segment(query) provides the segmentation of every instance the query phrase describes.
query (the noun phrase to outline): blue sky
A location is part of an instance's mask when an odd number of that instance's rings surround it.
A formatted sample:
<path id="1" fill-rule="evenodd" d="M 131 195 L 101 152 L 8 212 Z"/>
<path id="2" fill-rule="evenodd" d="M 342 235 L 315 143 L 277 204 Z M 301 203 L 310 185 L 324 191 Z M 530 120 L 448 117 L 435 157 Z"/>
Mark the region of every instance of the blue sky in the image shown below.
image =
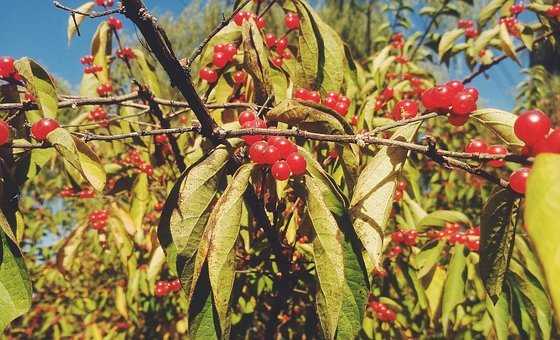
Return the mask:
<path id="1" fill-rule="evenodd" d="M 81 78 L 82 67 L 79 62 L 79 58 L 89 52 L 90 39 L 97 24 L 90 22 L 85 22 L 82 26 L 82 36 L 75 38 L 69 47 L 66 38 L 68 14 L 54 7 L 51 0 L 0 0 L 0 11 L 4 29 L 0 30 L 0 55 L 10 55 L 16 58 L 27 56 L 34 58 L 51 72 L 57 76 L 67 80 L 71 85 L 76 86 Z M 515 85 L 522 79 L 521 70 L 516 64 L 509 60 L 489 71 L 490 80 L 480 77 L 472 84 L 479 89 L 484 106 L 511 110 L 514 105 Z M 148 7 L 158 13 L 168 12 L 178 13 L 190 0 L 144 0 Z M 62 0 L 64 4 L 71 7 L 77 7 L 86 0 Z M 467 72 L 462 66 L 451 74 L 459 79 Z M 130 24 L 125 20 L 125 30 L 131 30 Z M 93 19 L 98 21 L 104 19 Z"/>

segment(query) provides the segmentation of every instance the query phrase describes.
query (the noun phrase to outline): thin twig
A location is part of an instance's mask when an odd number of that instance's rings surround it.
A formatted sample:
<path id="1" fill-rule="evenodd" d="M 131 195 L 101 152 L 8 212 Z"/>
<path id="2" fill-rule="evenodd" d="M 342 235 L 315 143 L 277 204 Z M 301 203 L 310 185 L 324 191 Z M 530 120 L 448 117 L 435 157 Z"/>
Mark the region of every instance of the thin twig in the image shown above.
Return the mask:
<path id="1" fill-rule="evenodd" d="M 95 12 L 95 11 L 88 13 L 84 12 L 65 6 L 58 1 L 53 1 L 54 6 L 65 11 L 67 11 L 75 15 L 76 14 L 89 17 L 90 18 L 94 18 L 106 16 L 119 13 L 122 13 L 122 8 L 117 8 L 109 10 L 102 12 Z"/>
<path id="2" fill-rule="evenodd" d="M 446 7 L 450 0 L 445 0 L 435 15 L 432 16 L 429 24 L 418 42 L 415 47 L 409 59 L 413 60 L 417 52 L 431 30 L 437 19 Z"/>

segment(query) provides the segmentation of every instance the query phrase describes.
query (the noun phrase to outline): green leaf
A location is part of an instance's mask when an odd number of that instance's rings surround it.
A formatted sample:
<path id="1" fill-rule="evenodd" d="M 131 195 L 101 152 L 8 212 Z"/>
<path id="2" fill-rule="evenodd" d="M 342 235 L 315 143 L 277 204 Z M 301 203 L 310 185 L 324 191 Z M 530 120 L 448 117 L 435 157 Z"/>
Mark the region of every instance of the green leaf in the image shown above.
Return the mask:
<path id="1" fill-rule="evenodd" d="M 81 225 L 73 230 L 62 242 L 62 244 L 59 249 L 56 257 L 57 267 L 60 272 L 65 275 L 70 271 L 71 267 L 74 262 L 76 253 L 81 243 L 84 234 L 87 230 L 87 225 Z"/>
<path id="2" fill-rule="evenodd" d="M 77 30 L 77 26 L 79 27 L 86 17 L 86 16 L 78 14 L 74 14 L 74 19 L 71 14 L 68 19 L 67 38 L 69 45 Z M 95 1 L 90 1 L 83 4 L 75 10 L 82 13 L 90 13 L 95 6 Z"/>
<path id="3" fill-rule="evenodd" d="M 440 58 L 444 58 L 443 57 L 454 45 L 456 40 L 462 36 L 465 30 L 461 29 L 454 29 L 449 31 L 448 31 L 442 35 L 441 39 L 438 46 L 438 53 Z"/>
<path id="4" fill-rule="evenodd" d="M 507 24 L 503 23 L 501 24 L 500 25 L 500 31 L 499 35 L 501 43 L 502 51 L 508 56 L 515 61 L 520 65 L 521 65 L 517 57 L 517 54 L 515 50 L 515 47 L 512 40 L 506 25 Z"/>
<path id="5" fill-rule="evenodd" d="M 130 212 L 130 217 L 137 232 L 143 230 L 143 225 L 144 217 L 148 207 L 148 203 L 150 199 L 150 193 L 148 177 L 146 173 L 139 173 L 136 177 L 132 187 L 131 201 Z M 126 230 L 131 229 L 127 225 L 125 218 L 122 218 L 122 215 L 118 215 L 122 222 Z"/>
<path id="6" fill-rule="evenodd" d="M 81 140 L 72 136 L 68 131 L 62 128 L 58 128 L 47 135 L 47 139 L 56 149 L 66 162 L 65 165 L 69 164 L 82 175 L 82 177 L 90 183 L 95 190 L 100 191 L 104 189 L 106 181 L 106 174 L 99 158 L 87 144 Z"/>
<path id="7" fill-rule="evenodd" d="M 143 82 L 147 85 L 153 94 L 157 97 L 165 97 L 166 94 L 164 93 L 162 88 L 160 87 L 158 75 L 156 73 L 156 69 L 154 65 L 147 57 L 142 50 L 138 49 L 133 49 L 135 57 L 135 63 L 140 69 Z"/>
<path id="8" fill-rule="evenodd" d="M 298 127 L 304 130 L 313 132 L 329 134 L 353 134 L 352 128 L 344 118 L 335 112 L 321 105 L 307 102 L 301 102 L 289 99 L 279 103 L 278 105 L 268 112 L 266 116 L 269 120 L 281 122 Z"/>
<path id="9" fill-rule="evenodd" d="M 489 294 L 492 298 L 497 299 L 501 293 L 503 284 L 508 267 L 514 243 L 516 219 L 514 215 L 518 198 L 511 190 L 506 188 L 499 190 L 492 195 L 487 202 L 482 212 L 481 218 L 480 253 L 479 271 L 482 279 Z"/>
<path id="10" fill-rule="evenodd" d="M 407 157 L 408 151 L 404 148 L 383 146 L 369 162 L 359 176 L 350 205 L 350 210 L 354 228 L 374 266 L 378 264 L 382 243 L 382 237 L 389 218 L 393 203 L 393 198 L 400 172 Z M 403 126 L 390 139 L 410 142 L 414 138 L 421 124 L 417 123 Z"/>
<path id="11" fill-rule="evenodd" d="M 231 324 L 230 315 L 230 302 L 235 276 L 236 251 L 235 247 L 240 231 L 243 206 L 243 198 L 254 166 L 252 162 L 240 167 L 230 183 L 214 207 L 208 221 L 209 226 L 212 226 L 211 239 L 211 246 L 208 252 L 208 267 L 214 302 L 220 322 L 221 334 L 223 338 L 229 338 Z"/>
<path id="12" fill-rule="evenodd" d="M 528 50 L 531 51 L 533 50 L 533 46 L 535 38 L 534 33 L 534 31 L 532 27 L 524 24 L 521 30 L 521 35 L 520 37 L 523 43 Z"/>
<path id="13" fill-rule="evenodd" d="M 517 117 L 515 114 L 497 109 L 481 109 L 472 113 L 470 117 L 479 123 L 483 125 L 499 138 L 505 144 L 510 147 L 518 149 L 523 147 L 524 143 L 518 139 L 514 132 L 513 127 Z"/>
<path id="14" fill-rule="evenodd" d="M 460 223 L 466 225 L 471 225 L 471 221 L 467 216 L 462 213 L 458 211 L 444 210 L 439 210 L 429 214 L 425 217 L 417 224 L 416 229 L 421 232 L 426 230 L 432 227 L 444 227 L 446 223 Z"/>
<path id="15" fill-rule="evenodd" d="M 507 0 L 491 0 L 485 7 L 481 9 L 479 16 L 479 24 L 481 27 L 485 25 L 501 8 L 505 3 L 506 5 Z"/>
<path id="16" fill-rule="evenodd" d="M 441 258 L 441 255 L 446 245 L 446 242 L 439 241 L 426 244 L 422 249 L 416 256 L 416 266 L 418 269 L 418 278 L 422 278 L 430 272 L 439 262 Z"/>
<path id="17" fill-rule="evenodd" d="M 31 282 L 21 253 L 18 247 L 4 232 L 0 230 L 0 244 L 1 248 L 0 255 L 0 311 L 0 332 L 2 332 L 11 321 L 27 312 L 31 306 L 31 297 L 32 293 L 31 286 Z M 2 219 L 6 219 L 4 215 L 0 213 Z"/>
<path id="18" fill-rule="evenodd" d="M 508 327 L 509 321 L 511 317 L 509 313 L 509 304 L 507 296 L 503 292 L 499 297 L 497 303 L 494 305 L 490 298 L 486 300 L 486 307 L 494 322 L 494 326 L 496 334 L 497 340 L 507 340 L 509 333 Z"/>
<path id="19" fill-rule="evenodd" d="M 252 20 L 243 25 L 243 31 L 244 67 L 251 76 L 251 77 L 255 83 L 255 91 L 256 101 L 263 104 L 272 93 L 271 72 L 268 49 L 265 47 L 263 39 L 259 29 L 256 26 L 255 22 Z"/>
<path id="20" fill-rule="evenodd" d="M 112 53 L 112 32 L 110 27 L 106 21 L 102 21 L 99 25 L 92 39 L 91 46 L 91 55 L 94 56 L 94 64 L 103 67 L 102 71 L 97 73 L 97 77 L 92 74 L 85 74 L 83 75 L 80 87 L 80 96 L 97 97 L 98 95 L 96 89 L 100 84 L 109 83 L 111 80 L 109 74 L 109 57 Z"/>
<path id="21" fill-rule="evenodd" d="M 557 287 L 560 280 L 560 238 L 558 230 L 558 216 L 560 216 L 560 170 L 560 155 L 542 154 L 536 157 L 531 173 L 528 180 L 526 198 L 525 219 L 527 231 L 534 245 L 538 257 L 543 268 L 557 323 L 560 323 L 560 291 Z"/>
<path id="22" fill-rule="evenodd" d="M 441 321 L 444 328 L 444 334 L 447 334 L 449 320 L 454 309 L 465 300 L 466 263 L 466 258 L 464 252 L 465 249 L 463 245 L 456 245 L 448 267 L 447 277 L 445 282 L 442 303 L 442 310 Z"/>
<path id="23" fill-rule="evenodd" d="M 318 281 L 318 287 L 316 297 L 317 312 L 325 338 L 334 340 L 341 312 L 344 293 L 347 288 L 344 271 L 344 254 L 342 246 L 339 240 L 343 237 L 336 221 L 328 209 L 324 202 L 322 193 L 320 188 L 312 177 L 306 175 L 307 197 L 307 214 L 315 232 L 313 243 L 315 269 Z"/>
<path id="24" fill-rule="evenodd" d="M 446 277 L 446 271 L 441 266 L 437 266 L 434 271 L 430 283 L 425 291 L 428 304 L 428 313 L 433 321 L 441 304 L 441 300 L 443 293 L 443 289 Z"/>
<path id="25" fill-rule="evenodd" d="M 497 26 L 493 28 L 488 30 L 483 31 L 476 39 L 474 42 L 472 51 L 471 56 L 475 57 L 479 56 L 479 53 L 487 48 L 491 41 L 493 39 L 498 35 L 500 31 L 500 28 L 501 27 Z"/>
<path id="26" fill-rule="evenodd" d="M 42 66 L 32 59 L 27 58 L 23 58 L 15 61 L 15 69 L 22 75 L 26 82 L 26 86 L 27 90 L 34 94 L 37 99 L 37 103 L 44 117 L 53 118 L 57 118 L 58 106 L 58 101 L 56 89 L 52 78 Z"/>
<path id="27" fill-rule="evenodd" d="M 320 89 L 324 94 L 328 91 L 339 91 L 344 81 L 344 74 L 346 59 L 343 42 L 335 31 L 321 19 L 310 5 L 306 1 L 298 0 L 294 2 L 301 19 L 301 30 L 299 36 L 299 51 L 306 81 L 308 88 Z"/>
<path id="28" fill-rule="evenodd" d="M 316 182 L 322 192 L 324 201 L 328 208 L 333 214 L 339 217 L 343 216 L 346 213 L 348 205 L 348 200 L 334 180 L 315 159 L 313 155 L 303 148 L 299 147 L 299 153 L 307 160 L 307 171 L 310 176 L 317 180 Z"/>

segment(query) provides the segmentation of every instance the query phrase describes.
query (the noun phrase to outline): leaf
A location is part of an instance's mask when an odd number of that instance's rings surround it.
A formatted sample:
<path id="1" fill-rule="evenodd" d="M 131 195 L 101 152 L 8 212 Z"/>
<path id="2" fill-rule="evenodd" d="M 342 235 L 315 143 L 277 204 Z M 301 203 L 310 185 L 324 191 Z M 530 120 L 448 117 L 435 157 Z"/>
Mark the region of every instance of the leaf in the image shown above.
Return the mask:
<path id="1" fill-rule="evenodd" d="M 207 223 L 212 227 L 210 246 L 208 253 L 208 269 L 214 303 L 220 322 L 221 336 L 228 339 L 231 325 L 230 315 L 231 295 L 235 278 L 236 252 L 235 247 L 240 231 L 243 206 L 243 195 L 249 183 L 251 173 L 254 167 L 254 163 L 249 163 L 240 167 L 230 183 L 214 207 Z"/>
<path id="2" fill-rule="evenodd" d="M 79 27 L 86 17 L 86 16 L 78 14 L 74 14 L 74 19 L 72 15 L 69 16 L 68 21 L 67 36 L 68 43 L 69 45 L 77 31 L 77 26 Z M 95 6 L 95 1 L 91 1 L 83 4 L 75 10 L 79 12 L 86 13 L 90 13 Z"/>
<path id="3" fill-rule="evenodd" d="M 560 171 L 560 155 L 542 154 L 536 158 L 528 180 L 526 197 L 525 220 L 527 231 L 534 245 L 538 257 L 544 271 L 549 294 L 550 294 L 555 313 L 556 322 L 560 324 L 560 290 L 556 288 L 560 280 L 560 240 L 560 233 L 558 233 L 558 216 L 560 216 Z"/>
<path id="4" fill-rule="evenodd" d="M 153 64 L 146 56 L 142 50 L 138 49 L 133 49 L 135 57 L 135 63 L 140 69 L 143 82 L 147 85 L 152 93 L 157 97 L 165 97 L 162 87 L 160 87 L 158 75 L 157 75 L 155 66 Z"/>
<path id="5" fill-rule="evenodd" d="M 144 216 L 146 212 L 148 203 L 150 199 L 150 192 L 147 174 L 141 173 L 137 175 L 132 187 L 131 197 L 130 216 L 132 220 L 134 226 L 137 232 L 143 230 L 143 226 Z M 128 222 L 122 215 L 118 215 L 124 226 L 127 231 L 131 227 L 126 223 Z"/>
<path id="6" fill-rule="evenodd" d="M 465 299 L 466 264 L 466 258 L 464 252 L 465 249 L 463 245 L 456 245 L 448 267 L 448 272 L 444 287 L 442 303 L 442 310 L 441 321 L 444 328 L 444 334 L 447 334 L 448 325 L 451 314 L 458 305 L 462 303 Z"/>
<path id="7" fill-rule="evenodd" d="M 91 54 L 94 58 L 94 64 L 102 67 L 102 71 L 97 73 L 97 77 L 92 74 L 85 74 L 83 75 L 80 87 L 80 96 L 97 97 L 98 95 L 96 89 L 101 84 L 112 82 L 109 75 L 109 57 L 112 53 L 112 32 L 110 27 L 106 21 L 102 21 L 99 25 L 92 39 L 91 46 Z"/>
<path id="8" fill-rule="evenodd" d="M 70 269 L 75 259 L 75 256 L 84 234 L 87 230 L 87 225 L 83 225 L 76 228 L 63 240 L 62 245 L 58 251 L 56 258 L 57 266 L 58 270 L 64 275 L 66 275 Z"/>
<path id="9" fill-rule="evenodd" d="M 43 117 L 56 118 L 58 110 L 58 101 L 56 89 L 52 78 L 42 66 L 32 59 L 27 58 L 23 58 L 16 61 L 14 65 L 16 69 L 23 77 L 26 81 L 26 86 L 27 90 L 34 94 L 40 110 L 42 111 Z"/>
<path id="10" fill-rule="evenodd" d="M 214 36 L 211 39 L 206 45 L 203 50 L 200 57 L 198 64 L 203 67 L 211 63 L 214 54 L 213 50 L 215 45 L 222 44 L 233 43 L 237 42 L 241 40 L 242 34 L 242 28 L 238 26 L 232 20 L 227 26 L 223 28 Z"/>
<path id="11" fill-rule="evenodd" d="M 506 25 L 507 24 L 503 23 L 501 24 L 500 25 L 500 31 L 499 36 L 501 41 L 502 51 L 508 56 L 515 61 L 520 65 L 521 65 L 517 57 L 517 54 L 515 50 L 515 47 L 512 40 Z"/>
<path id="12" fill-rule="evenodd" d="M 254 21 L 252 20 L 243 25 L 243 33 L 244 67 L 251 76 L 251 77 L 255 83 L 255 91 L 256 101 L 263 104 L 272 93 L 271 72 L 268 51 L 265 47 L 261 34 Z"/>
<path id="13" fill-rule="evenodd" d="M 115 306 L 120 315 L 125 319 L 128 319 L 128 308 L 126 300 L 126 295 L 122 286 L 117 286 L 115 290 Z"/>
<path id="14" fill-rule="evenodd" d="M 444 210 L 438 210 L 427 215 L 417 224 L 416 229 L 421 232 L 426 230 L 430 227 L 444 227 L 446 223 L 460 223 L 466 225 L 471 225 L 471 221 L 467 216 L 462 213 L 458 211 Z"/>
<path id="15" fill-rule="evenodd" d="M 494 322 L 494 326 L 496 334 L 497 340 L 507 340 L 509 333 L 508 327 L 509 321 L 511 317 L 509 313 L 509 304 L 507 296 L 503 292 L 499 297 L 497 302 L 494 306 L 490 299 L 486 299 L 486 307 Z"/>
<path id="16" fill-rule="evenodd" d="M 343 237 L 339 229 L 336 221 L 325 204 L 323 198 L 320 188 L 312 177 L 306 175 L 307 197 L 307 214 L 315 233 L 313 241 L 314 258 L 316 275 L 318 280 L 318 286 L 316 297 L 317 312 L 324 335 L 328 339 L 334 339 L 340 316 L 346 283 L 344 279 L 344 255 L 342 246 L 339 240 Z"/>
<path id="17" fill-rule="evenodd" d="M 479 55 L 481 51 L 486 49 L 490 43 L 492 39 L 499 35 L 500 29 L 499 25 L 494 27 L 494 28 L 487 30 L 483 31 L 476 39 L 474 42 L 472 51 L 471 56 L 475 57 Z"/>
<path id="18" fill-rule="evenodd" d="M 288 99 L 279 103 L 278 105 L 268 112 L 266 116 L 269 120 L 282 122 L 292 126 L 296 126 L 306 131 L 329 134 L 353 134 L 352 128 L 344 119 L 344 118 L 335 112 L 321 105 L 307 102 L 301 102 L 294 100 Z"/>
<path id="19" fill-rule="evenodd" d="M 81 140 L 72 136 L 68 131 L 62 128 L 58 128 L 47 135 L 47 139 L 54 147 L 63 158 L 66 161 L 76 170 L 81 174 L 83 178 L 89 182 L 95 190 L 100 191 L 104 189 L 106 181 L 106 174 L 104 169 L 98 156 Z"/>
<path id="20" fill-rule="evenodd" d="M 416 266 L 418 269 L 418 278 L 422 278 L 430 272 L 439 262 L 441 258 L 441 255 L 446 245 L 446 242 L 438 241 L 439 242 L 428 243 L 416 256 Z"/>
<path id="21" fill-rule="evenodd" d="M 479 24 L 481 27 L 485 25 L 501 8 L 505 3 L 506 5 L 507 0 L 491 0 L 486 6 L 481 9 L 479 16 Z"/>
<path id="22" fill-rule="evenodd" d="M 27 312 L 31 306 L 31 296 L 32 298 L 31 282 L 21 253 L 18 247 L 4 232 L 0 230 L 0 244 L 1 248 L 0 255 L 0 330 L 1 333 L 11 321 Z M 1 213 L 2 219 L 6 219 L 4 215 Z"/>
<path id="23" fill-rule="evenodd" d="M 480 254 L 480 258 L 479 267 L 480 275 L 490 296 L 494 299 L 498 298 L 502 290 L 503 283 L 508 267 L 514 243 L 516 218 L 513 216 L 518 198 L 510 189 L 505 188 L 497 191 L 490 197 L 483 209 L 481 217 Z"/>
<path id="24" fill-rule="evenodd" d="M 514 148 L 522 148 L 525 144 L 520 140 L 518 139 L 514 132 L 513 127 L 516 120 L 517 116 L 512 113 L 496 109 L 481 109 L 472 113 L 470 117 L 476 121 L 483 125 L 499 138 L 504 143 L 508 146 Z"/>
<path id="25" fill-rule="evenodd" d="M 301 19 L 301 25 L 299 39 L 299 51 L 305 77 L 307 84 L 307 88 L 320 89 L 324 94 L 328 91 L 339 91 L 344 81 L 344 74 L 346 59 L 343 42 L 335 31 L 321 19 L 310 5 L 306 1 L 298 0 L 294 2 Z"/>
<path id="26" fill-rule="evenodd" d="M 383 146 L 369 162 L 359 176 L 350 205 L 350 211 L 355 231 L 366 250 L 374 266 L 378 264 L 382 243 L 382 238 L 393 204 L 393 198 L 400 172 L 406 159 L 408 150 L 397 147 L 391 147 Z M 392 140 L 408 141 L 412 140 L 416 134 L 421 124 L 417 123 L 400 127 L 391 138 Z"/>
<path id="27" fill-rule="evenodd" d="M 440 58 L 443 58 L 446 53 L 454 46 L 456 40 L 462 36 L 465 30 L 461 29 L 454 29 L 449 31 L 448 31 L 442 35 L 441 39 L 438 46 L 438 53 Z"/>
<path id="28" fill-rule="evenodd" d="M 155 249 L 148 265 L 147 274 L 147 278 L 151 285 L 153 285 L 158 277 L 162 269 L 165 262 L 165 254 L 161 246 L 160 246 Z"/>
<path id="29" fill-rule="evenodd" d="M 348 205 L 348 200 L 334 180 L 315 159 L 313 155 L 303 148 L 299 147 L 299 153 L 306 159 L 307 165 L 307 173 L 316 180 L 316 183 L 322 191 L 324 201 L 330 211 L 335 215 L 339 217 L 343 216 L 346 213 Z"/>
<path id="30" fill-rule="evenodd" d="M 438 266 L 434 268 L 435 270 L 429 285 L 425 291 L 428 304 L 428 313 L 433 321 L 441 303 L 441 299 L 443 294 L 443 289 L 446 277 L 446 271 L 442 267 Z"/>

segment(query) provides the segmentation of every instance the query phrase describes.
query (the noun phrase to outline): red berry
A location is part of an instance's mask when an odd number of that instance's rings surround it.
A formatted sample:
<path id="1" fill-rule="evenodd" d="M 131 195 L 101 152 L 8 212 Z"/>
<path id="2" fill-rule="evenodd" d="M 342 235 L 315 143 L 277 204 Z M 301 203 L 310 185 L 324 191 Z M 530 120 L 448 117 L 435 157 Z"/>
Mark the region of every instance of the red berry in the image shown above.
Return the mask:
<path id="1" fill-rule="evenodd" d="M 391 238 L 393 242 L 398 244 L 403 242 L 405 238 L 405 236 L 403 232 L 401 231 L 396 231 L 391 234 Z"/>
<path id="2" fill-rule="evenodd" d="M 460 19 L 458 22 L 458 28 L 463 28 L 463 29 L 471 27 L 475 24 L 474 23 L 472 20 L 466 19 Z"/>
<path id="3" fill-rule="evenodd" d="M 448 89 L 450 93 L 451 96 L 454 96 L 460 92 L 461 92 L 464 90 L 464 86 L 462 82 L 461 81 L 453 80 L 454 81 L 450 81 L 444 84 Z"/>
<path id="4" fill-rule="evenodd" d="M 84 65 L 91 65 L 93 62 L 94 61 L 94 57 L 92 55 L 89 55 L 85 56 L 80 59 L 80 63 Z"/>
<path id="5" fill-rule="evenodd" d="M 249 151 L 249 156 L 251 160 L 252 161 L 257 164 L 264 164 L 266 163 L 265 152 L 269 145 L 266 141 L 258 141 L 250 146 Z"/>
<path id="6" fill-rule="evenodd" d="M 275 46 L 277 42 L 277 39 L 274 34 L 270 33 L 267 33 L 265 36 L 265 45 L 269 48 L 271 48 Z"/>
<path id="7" fill-rule="evenodd" d="M 297 152 L 292 153 L 286 157 L 286 161 L 288 164 L 292 172 L 292 175 L 297 176 L 298 176 L 302 175 L 306 173 L 306 169 L 307 163 L 305 159 L 302 155 Z"/>
<path id="8" fill-rule="evenodd" d="M 470 87 L 466 87 L 463 91 L 469 94 L 477 101 L 479 97 L 479 93 L 477 89 L 475 88 Z"/>
<path id="9" fill-rule="evenodd" d="M 309 91 L 307 95 L 307 100 L 316 103 L 320 103 L 321 101 L 321 97 L 319 92 L 317 91 Z"/>
<path id="10" fill-rule="evenodd" d="M 469 114 L 477 109 L 476 99 L 472 96 L 466 92 L 463 91 L 456 94 L 453 99 L 451 103 L 451 110 L 454 115 L 465 116 Z"/>
<path id="11" fill-rule="evenodd" d="M 274 164 L 281 159 L 281 157 L 278 148 L 273 145 L 267 145 L 266 149 L 264 151 L 264 156 L 265 164 L 269 164 L 270 165 Z"/>
<path id="12" fill-rule="evenodd" d="M 470 153 L 486 153 L 488 149 L 488 145 L 483 141 L 479 139 L 472 139 L 465 149 L 465 152 Z"/>
<path id="13" fill-rule="evenodd" d="M 32 125 L 31 132 L 34 138 L 39 141 L 43 141 L 46 140 L 48 134 L 54 130 L 59 127 L 59 123 L 55 120 L 48 118 L 43 118 Z"/>
<path id="14" fill-rule="evenodd" d="M 541 153 L 560 153 L 560 128 L 557 128 L 550 133 L 547 137 L 542 139 L 534 145 L 533 150 L 534 148 L 534 154 L 537 155 Z"/>
<path id="15" fill-rule="evenodd" d="M 213 53 L 213 59 L 212 61 L 214 66 L 215 66 L 220 69 L 224 68 L 227 65 L 229 57 L 228 59 L 227 55 L 223 52 Z"/>
<path id="16" fill-rule="evenodd" d="M 271 172 L 273 177 L 277 180 L 283 181 L 288 179 L 291 175 L 291 171 L 290 167 L 286 161 L 284 161 L 280 160 L 280 161 L 275 162 L 271 168 Z"/>
<path id="17" fill-rule="evenodd" d="M 164 204 L 163 202 L 157 202 L 154 207 L 154 210 L 160 212 L 163 210 Z"/>
<path id="18" fill-rule="evenodd" d="M 407 100 L 402 100 L 397 103 L 393 109 L 392 114 L 392 119 L 397 120 L 406 119 L 415 117 L 418 113 L 418 105 L 416 101 L 405 99 Z"/>
<path id="19" fill-rule="evenodd" d="M 489 147 L 487 152 L 490 154 L 495 155 L 506 155 L 508 152 L 506 147 L 501 145 L 493 145 Z M 495 168 L 499 168 L 504 166 L 506 162 L 502 159 L 497 159 L 499 160 L 492 160 L 488 162 L 488 165 Z"/>
<path id="20" fill-rule="evenodd" d="M 397 189 L 401 191 L 404 191 L 407 187 L 407 183 L 404 181 L 399 181 L 397 185 Z"/>
<path id="21" fill-rule="evenodd" d="M 234 22 L 239 26 L 241 26 L 249 17 L 250 15 L 251 14 L 245 11 L 238 11 L 233 18 Z"/>
<path id="22" fill-rule="evenodd" d="M 199 74 L 200 78 L 208 82 L 209 83 L 214 83 L 217 81 L 218 77 L 217 73 L 213 70 L 207 67 L 200 69 Z"/>
<path id="23" fill-rule="evenodd" d="M 285 159 L 291 154 L 298 151 L 298 149 L 296 145 L 289 140 L 285 138 L 281 137 L 281 138 L 276 140 L 272 143 L 277 149 L 280 155 L 280 159 Z"/>
<path id="24" fill-rule="evenodd" d="M 226 57 L 228 62 L 233 60 L 235 56 L 237 53 L 237 48 L 235 44 L 230 43 L 225 46 L 224 50 L 223 54 L 224 53 Z"/>
<path id="25" fill-rule="evenodd" d="M 303 100 L 307 100 L 307 99 L 309 96 L 309 90 L 303 88 L 298 88 L 294 94 L 294 96 L 296 99 Z"/>
<path id="26" fill-rule="evenodd" d="M 394 91 L 392 87 L 388 87 L 384 89 L 381 94 L 381 97 L 386 101 L 394 97 Z"/>
<path id="27" fill-rule="evenodd" d="M 468 38 L 475 38 L 479 35 L 479 31 L 475 28 L 474 27 L 470 27 L 466 29 L 465 30 L 465 36 Z"/>
<path id="28" fill-rule="evenodd" d="M 175 279 L 175 280 L 169 282 L 169 285 L 170 291 L 175 292 L 179 291 L 181 288 L 181 283 L 179 279 Z"/>
<path id="29" fill-rule="evenodd" d="M 435 89 L 434 87 L 423 92 L 421 98 L 422 103 L 426 109 L 426 110 L 430 111 L 434 111 L 438 109 L 439 105 L 439 101 L 436 94 Z"/>
<path id="30" fill-rule="evenodd" d="M 448 121 L 451 125 L 456 126 L 461 126 L 465 124 L 468 121 L 469 117 L 470 116 L 463 116 L 451 115 L 448 117 Z"/>
<path id="31" fill-rule="evenodd" d="M 108 22 L 109 26 L 115 30 L 119 30 L 122 29 L 123 25 L 121 21 L 117 18 L 113 17 L 110 17 L 107 22 Z"/>
<path id="32" fill-rule="evenodd" d="M 259 29 L 264 29 L 266 25 L 266 22 L 264 18 L 260 17 L 259 16 L 256 20 L 256 24 Z"/>
<path id="33" fill-rule="evenodd" d="M 11 57 L 3 57 L 1 58 L 0 59 L 0 78 L 6 78 L 12 76 L 16 71 L 14 65 L 14 59 Z"/>
<path id="34" fill-rule="evenodd" d="M 170 291 L 170 286 L 168 282 L 166 281 L 158 281 L 157 283 L 156 281 L 155 291 L 155 295 L 158 297 L 160 297 L 168 295 Z"/>
<path id="35" fill-rule="evenodd" d="M 346 116 L 347 112 L 348 114 L 349 104 L 345 102 L 339 101 L 336 105 L 335 110 L 337 113 L 343 116 Z"/>
<path id="36" fill-rule="evenodd" d="M 165 144 L 169 142 L 167 135 L 156 135 L 154 139 L 156 144 Z"/>
<path id="37" fill-rule="evenodd" d="M 514 126 L 514 131 L 517 137 L 530 146 L 532 146 L 548 134 L 551 126 L 550 118 L 540 110 L 530 110 L 522 113 L 516 120 Z"/>
<path id="38" fill-rule="evenodd" d="M 509 184 L 511 189 L 516 192 L 520 194 L 524 194 L 526 190 L 526 183 L 530 173 L 530 169 L 525 167 L 523 167 L 515 171 L 510 175 Z"/>
<path id="39" fill-rule="evenodd" d="M 243 111 L 239 116 L 238 121 L 241 126 L 242 126 L 251 121 L 253 121 L 257 119 L 256 113 L 253 111 Z"/>
<path id="40" fill-rule="evenodd" d="M 233 74 L 232 78 L 234 81 L 234 83 L 239 85 L 244 84 L 247 78 L 247 74 L 245 72 L 241 71 L 238 71 Z"/>
<path id="41" fill-rule="evenodd" d="M 8 124 L 3 120 L 0 120 L 0 146 L 8 143 L 10 136 L 10 128 Z"/>
<path id="42" fill-rule="evenodd" d="M 276 51 L 277 53 L 281 53 L 287 48 L 288 44 L 288 40 L 285 36 L 284 38 L 277 40 L 276 45 Z"/>
<path id="43" fill-rule="evenodd" d="M 510 11 L 512 15 L 517 15 L 523 12 L 525 8 L 523 3 L 519 3 L 511 6 Z"/>
<path id="44" fill-rule="evenodd" d="M 290 30 L 296 29 L 300 27 L 300 19 L 298 15 L 294 13 L 290 12 L 284 17 L 285 26 Z"/>
<path id="45" fill-rule="evenodd" d="M 336 98 L 332 97 L 328 97 L 323 100 L 323 104 L 329 108 L 335 110 L 337 105 L 338 101 Z"/>
<path id="46" fill-rule="evenodd" d="M 283 59 L 280 57 L 273 57 L 271 61 L 274 66 L 278 68 L 280 68 L 283 64 Z"/>
<path id="47" fill-rule="evenodd" d="M 248 121 L 241 126 L 245 129 L 254 128 L 263 128 L 261 119 L 254 119 L 256 120 Z M 246 143 L 250 145 L 256 142 L 263 140 L 263 136 L 259 135 L 247 135 L 241 137 Z"/>

